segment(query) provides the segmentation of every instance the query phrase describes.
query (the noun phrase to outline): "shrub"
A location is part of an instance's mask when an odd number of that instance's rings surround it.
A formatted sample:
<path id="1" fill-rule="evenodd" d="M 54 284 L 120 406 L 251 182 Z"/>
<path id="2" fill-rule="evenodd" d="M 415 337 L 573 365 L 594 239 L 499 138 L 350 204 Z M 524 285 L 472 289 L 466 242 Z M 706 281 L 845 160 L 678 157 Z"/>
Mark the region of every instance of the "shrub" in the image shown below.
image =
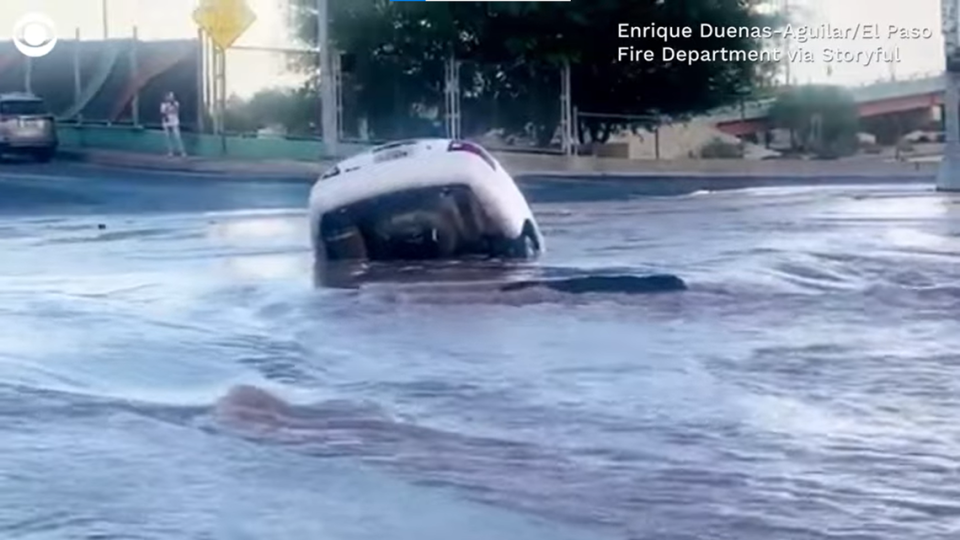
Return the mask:
<path id="1" fill-rule="evenodd" d="M 826 85 L 807 85 L 793 88 L 778 96 L 770 111 L 770 117 L 775 127 L 791 130 L 795 135 L 795 149 L 803 152 L 825 157 L 838 157 L 855 153 L 857 148 L 857 133 L 859 126 L 859 115 L 856 103 L 849 91 L 842 87 Z"/>
<path id="2" fill-rule="evenodd" d="M 743 157 L 743 149 L 741 144 L 727 142 L 719 138 L 715 138 L 704 145 L 700 150 L 700 157 L 704 159 L 737 159 Z"/>

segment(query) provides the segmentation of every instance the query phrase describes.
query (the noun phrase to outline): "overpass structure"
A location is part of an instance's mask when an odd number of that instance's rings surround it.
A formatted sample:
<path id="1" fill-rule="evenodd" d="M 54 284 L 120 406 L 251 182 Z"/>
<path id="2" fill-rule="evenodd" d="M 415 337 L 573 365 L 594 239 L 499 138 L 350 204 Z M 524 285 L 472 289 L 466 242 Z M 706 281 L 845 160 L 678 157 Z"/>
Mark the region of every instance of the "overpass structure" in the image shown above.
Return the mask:
<path id="1" fill-rule="evenodd" d="M 858 106 L 861 118 L 925 109 L 942 105 L 946 82 L 942 74 L 902 80 L 881 82 L 850 89 Z M 760 133 L 769 129 L 767 117 L 774 98 L 745 103 L 743 106 L 729 107 L 718 110 L 708 116 L 711 122 L 721 131 L 728 134 L 738 136 Z"/>

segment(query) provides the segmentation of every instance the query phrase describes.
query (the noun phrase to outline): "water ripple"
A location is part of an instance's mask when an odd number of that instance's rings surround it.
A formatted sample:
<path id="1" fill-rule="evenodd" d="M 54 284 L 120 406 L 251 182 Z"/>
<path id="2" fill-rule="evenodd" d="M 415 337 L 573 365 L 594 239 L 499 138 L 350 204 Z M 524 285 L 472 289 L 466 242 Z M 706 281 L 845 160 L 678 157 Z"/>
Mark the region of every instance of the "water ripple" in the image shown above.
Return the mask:
<path id="1" fill-rule="evenodd" d="M 668 197 L 543 203 L 537 209 L 551 246 L 543 263 L 525 268 L 373 269 L 359 287 L 343 290 L 315 289 L 301 210 L 157 213 L 62 216 L 51 212 L 127 197 L 126 184 L 86 196 L 39 181 L 5 186 L 17 202 L 0 225 L 0 249 L 9 254 L 0 269 L 0 448 L 5 496 L 0 496 L 0 534 L 11 537 L 276 538 L 588 538 L 756 540 L 954 538 L 960 529 L 960 489 L 952 481 L 960 471 L 960 358 L 957 206 L 923 187 L 763 188 Z M 285 199 L 280 187 L 232 187 L 231 196 Z M 677 280 L 670 294 L 626 294 Z M 237 388 L 250 388 L 259 399 L 237 398 Z"/>

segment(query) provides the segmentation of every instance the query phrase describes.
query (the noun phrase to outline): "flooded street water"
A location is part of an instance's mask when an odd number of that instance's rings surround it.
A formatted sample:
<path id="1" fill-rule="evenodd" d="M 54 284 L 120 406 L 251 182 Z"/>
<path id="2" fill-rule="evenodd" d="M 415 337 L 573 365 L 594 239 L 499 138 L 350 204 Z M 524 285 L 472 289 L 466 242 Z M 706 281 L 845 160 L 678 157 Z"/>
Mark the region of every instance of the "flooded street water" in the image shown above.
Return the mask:
<path id="1" fill-rule="evenodd" d="M 627 196 L 615 186 L 585 201 L 544 197 L 534 205 L 549 246 L 542 268 L 582 272 L 672 273 L 686 280 L 690 291 L 649 295 L 573 294 L 550 290 L 498 291 L 479 285 L 453 288 L 379 284 L 357 290 L 314 289 L 304 206 L 309 185 L 133 177 L 100 178 L 95 171 L 78 180 L 0 172 L 0 370 L 0 537 L 42 539 L 76 538 L 469 539 L 725 539 L 748 540 L 955 538 L 960 530 L 960 488 L 955 483 L 960 454 L 960 334 L 956 318 L 960 304 L 960 201 L 921 185 L 776 187 L 664 196 Z M 289 401 L 284 422 L 223 412 L 231 388 L 248 384 Z"/>

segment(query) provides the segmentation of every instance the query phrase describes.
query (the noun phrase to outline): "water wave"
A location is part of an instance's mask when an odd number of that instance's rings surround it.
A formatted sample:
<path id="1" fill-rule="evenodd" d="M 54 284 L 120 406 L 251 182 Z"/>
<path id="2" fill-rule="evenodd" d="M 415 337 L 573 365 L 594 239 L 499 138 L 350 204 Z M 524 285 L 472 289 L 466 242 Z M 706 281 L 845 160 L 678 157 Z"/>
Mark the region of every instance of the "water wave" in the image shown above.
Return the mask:
<path id="1" fill-rule="evenodd" d="M 0 445 L 8 466 L 0 471 L 8 496 L 0 495 L 0 535 L 50 538 L 142 534 L 145 538 L 241 536 L 220 530 L 210 520 L 228 521 L 258 538 L 559 538 L 579 523 L 617 538 L 811 539 L 844 537 L 950 539 L 959 492 L 949 481 L 959 454 L 955 313 L 960 309 L 953 205 L 919 190 L 789 188 L 716 193 L 705 196 L 639 199 L 630 190 L 602 201 L 543 203 L 537 209 L 551 246 L 546 258 L 536 265 L 459 264 L 446 267 L 365 268 L 348 289 L 314 288 L 302 211 L 245 211 L 263 205 L 302 206 L 304 194 L 273 187 L 208 186 L 203 180 L 148 186 L 146 180 L 122 179 L 82 200 L 43 206 L 42 195 L 18 195 L 32 214 L 5 207 L 0 236 L 4 257 L 0 286 L 0 413 L 5 429 Z M 563 525 L 551 531 L 500 525 L 519 514 Z M 458 502 L 464 498 L 489 504 L 508 512 L 469 514 Z M 171 213 L 139 214 L 151 198 Z M 52 190 L 58 181 L 47 179 L 32 187 Z M 66 215 L 79 201 L 84 217 Z M 427 486 L 413 495 L 397 486 Z M 117 206 L 135 191 L 133 207 Z M 74 508 L 67 517 L 48 508 Z"/>

